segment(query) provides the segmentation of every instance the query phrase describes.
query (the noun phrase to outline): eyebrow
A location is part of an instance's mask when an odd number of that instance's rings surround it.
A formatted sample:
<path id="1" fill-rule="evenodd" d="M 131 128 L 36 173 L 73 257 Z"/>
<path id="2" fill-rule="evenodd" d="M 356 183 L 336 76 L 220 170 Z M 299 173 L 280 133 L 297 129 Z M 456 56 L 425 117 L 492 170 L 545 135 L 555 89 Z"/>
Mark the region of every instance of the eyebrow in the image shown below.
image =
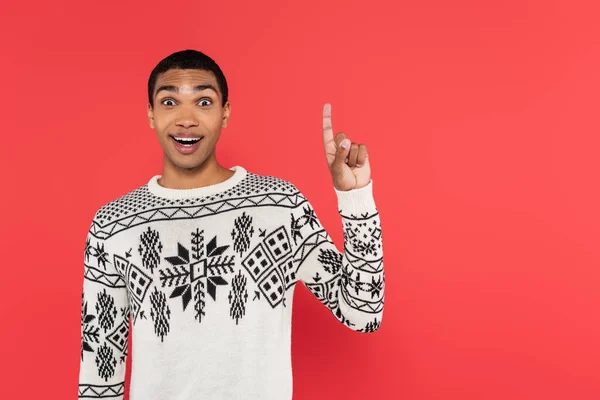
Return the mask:
<path id="1" fill-rule="evenodd" d="M 155 97 L 161 91 L 165 90 L 166 91 L 177 93 L 179 92 L 179 88 L 177 86 L 171 85 L 161 85 L 157 90 L 155 94 Z M 208 89 L 214 91 L 217 95 L 218 93 L 217 89 L 212 85 L 210 84 L 206 84 L 202 85 L 197 85 L 193 88 L 195 92 L 206 90 Z"/>

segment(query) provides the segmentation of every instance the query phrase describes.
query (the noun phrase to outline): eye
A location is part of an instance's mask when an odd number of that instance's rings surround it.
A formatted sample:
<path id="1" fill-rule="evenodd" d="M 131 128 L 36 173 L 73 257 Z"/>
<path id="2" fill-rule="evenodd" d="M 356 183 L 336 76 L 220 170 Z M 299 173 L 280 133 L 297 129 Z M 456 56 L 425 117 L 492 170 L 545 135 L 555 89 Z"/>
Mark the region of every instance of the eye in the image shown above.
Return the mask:
<path id="1" fill-rule="evenodd" d="M 207 106 L 213 103 L 211 101 L 210 99 L 201 99 L 199 103 L 202 106 Z"/>
<path id="2" fill-rule="evenodd" d="M 161 104 L 169 106 L 174 105 L 175 102 L 171 99 L 164 99 L 161 103 Z M 165 104 L 168 102 L 172 102 L 174 104 Z"/>

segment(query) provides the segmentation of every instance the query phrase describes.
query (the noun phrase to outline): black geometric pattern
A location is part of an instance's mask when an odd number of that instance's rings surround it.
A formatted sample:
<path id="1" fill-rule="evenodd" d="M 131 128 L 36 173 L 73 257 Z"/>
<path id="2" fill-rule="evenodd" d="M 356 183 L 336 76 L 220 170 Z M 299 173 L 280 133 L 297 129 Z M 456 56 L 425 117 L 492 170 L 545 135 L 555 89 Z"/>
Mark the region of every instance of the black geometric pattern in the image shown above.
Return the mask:
<path id="1" fill-rule="evenodd" d="M 322 265 L 324 270 L 329 273 L 334 275 L 338 273 L 342 265 L 342 254 L 338 252 L 331 249 L 326 249 L 320 248 L 319 253 L 318 260 Z"/>
<path id="2" fill-rule="evenodd" d="M 230 305 L 230 315 L 236 322 L 237 325 L 240 319 L 245 315 L 246 309 L 246 304 L 248 301 L 247 280 L 246 276 L 242 275 L 241 269 L 236 276 L 232 280 L 230 292 L 228 297 Z"/>
<path id="3" fill-rule="evenodd" d="M 107 340 L 116 348 L 123 353 L 127 352 L 128 339 L 129 331 L 129 325 L 123 320 L 111 333 L 107 335 Z"/>
<path id="4" fill-rule="evenodd" d="M 251 239 L 254 233 L 254 229 L 252 225 L 252 217 L 248 216 L 244 211 L 242 215 L 235 219 L 234 224 L 234 228 L 231 233 L 234 241 L 233 249 L 241 256 L 244 252 L 248 250 L 250 246 Z"/>
<path id="5" fill-rule="evenodd" d="M 145 297 L 149 288 L 150 288 L 153 279 L 142 270 L 134 264 L 130 264 L 127 273 L 128 271 L 127 277 L 128 287 L 132 296 L 135 301 L 136 299 L 139 303 L 143 303 Z"/>
<path id="6" fill-rule="evenodd" d="M 160 254 L 162 251 L 162 243 L 161 243 L 158 231 L 152 230 L 149 226 L 147 230 L 140 236 L 140 244 L 138 250 L 142 258 L 142 264 L 145 268 L 150 269 L 151 274 L 160 264 Z"/>
<path id="7" fill-rule="evenodd" d="M 163 287 L 174 287 L 169 298 L 181 298 L 183 312 L 194 298 L 195 319 L 200 323 L 205 315 L 206 294 L 216 301 L 217 286 L 224 286 L 228 283 L 223 276 L 234 272 L 235 257 L 225 254 L 230 245 L 217 246 L 217 236 L 214 237 L 204 246 L 204 230 L 197 229 L 192 233 L 191 246 L 191 251 L 182 244 L 178 242 L 178 253 L 174 256 L 165 257 L 166 261 L 173 266 L 159 269 L 160 280 Z"/>
<path id="8" fill-rule="evenodd" d="M 304 239 L 301 233 L 302 228 L 308 225 L 311 229 L 315 229 L 319 226 L 319 222 L 315 212 L 309 204 L 308 204 L 303 207 L 303 214 L 297 218 L 295 218 L 293 212 L 291 215 L 291 230 L 294 244 L 298 245 L 298 240 Z"/>
<path id="9" fill-rule="evenodd" d="M 269 303 L 274 308 L 282 301 L 285 293 L 285 285 L 284 280 L 279 268 L 273 268 L 268 271 L 260 281 L 258 285 L 262 293 Z"/>
<path id="10" fill-rule="evenodd" d="M 338 320 L 349 327 L 353 327 L 355 326 L 342 312 L 339 306 L 340 288 L 341 285 L 339 279 L 334 278 L 326 282 L 320 283 L 312 282 L 314 283 L 306 282 L 305 285 L 313 295 L 331 311 L 333 315 L 335 315 Z"/>
<path id="11" fill-rule="evenodd" d="M 103 291 L 99 292 L 97 296 L 96 310 L 98 317 L 98 323 L 102 329 L 106 332 L 114 326 L 116 315 L 117 317 L 117 311 L 114 304 L 115 304 L 114 298 L 109 294 L 107 292 L 105 287 Z"/>
<path id="12" fill-rule="evenodd" d="M 370 255 L 375 257 L 379 255 L 382 246 L 381 241 L 381 231 L 379 218 L 374 218 L 371 215 L 371 218 L 348 218 L 344 220 L 344 234 L 345 242 L 349 244 L 352 252 L 356 255 L 359 255 L 365 257 Z"/>
<path id="13" fill-rule="evenodd" d="M 205 299 L 206 287 L 205 283 L 201 280 L 197 280 L 194 285 L 194 308 L 195 312 L 194 317 L 198 322 L 202 322 L 202 318 L 206 315 L 205 309 L 206 303 Z"/>
<path id="14" fill-rule="evenodd" d="M 266 247 L 270 254 L 273 260 L 277 263 L 283 259 L 291 254 L 291 246 L 288 235 L 284 227 L 282 226 L 277 229 L 270 234 L 264 241 L 267 245 Z"/>
<path id="15" fill-rule="evenodd" d="M 112 274 L 98 269 L 89 265 L 85 264 L 84 279 L 103 285 L 110 288 L 126 288 L 125 282 L 122 275 L 118 274 Z"/>
<path id="16" fill-rule="evenodd" d="M 104 243 L 97 242 L 97 243 L 96 247 L 89 249 L 89 250 L 86 249 L 86 253 L 89 251 L 93 257 L 97 258 L 97 263 L 99 267 L 102 266 L 105 270 L 106 268 L 106 264 L 108 261 L 108 253 L 105 251 L 104 246 L 105 248 Z"/>
<path id="17" fill-rule="evenodd" d="M 106 205 L 97 212 L 89 231 L 84 254 L 84 278 L 91 291 L 82 293 L 82 362 L 90 363 L 98 379 L 79 383 L 79 398 L 120 398 L 124 391 L 123 377 L 115 376 L 118 363 L 125 363 L 128 351 L 129 318 L 138 330 L 154 332 L 156 344 L 167 341 L 181 316 L 210 324 L 207 317 L 229 314 L 231 323 L 242 328 L 259 306 L 269 304 L 270 308 L 286 307 L 287 293 L 299 280 L 343 324 L 359 332 L 372 333 L 380 328 L 385 280 L 383 269 L 382 237 L 378 211 L 357 214 L 341 209 L 344 243 L 343 252 L 338 251 L 306 198 L 294 185 L 279 178 L 248 173 L 243 180 L 230 189 L 201 198 L 167 199 L 155 196 L 145 185 Z M 191 236 L 180 241 L 177 228 L 164 222 L 176 224 L 182 219 Z M 226 214 L 227 226 L 210 218 Z M 126 241 L 127 231 L 135 232 L 131 243 Z M 205 330 L 218 334 L 211 325 Z M 115 236 L 116 248 L 108 240 Z M 203 338 L 199 327 L 198 341 Z"/>
<path id="18" fill-rule="evenodd" d="M 242 265 L 246 268 L 250 275 L 253 280 L 256 281 L 268 270 L 273 267 L 274 263 L 269 257 L 267 252 L 263 243 L 259 243 L 242 262 Z"/>
<path id="19" fill-rule="evenodd" d="M 84 352 L 93 352 L 94 350 L 91 344 L 95 344 L 99 343 L 99 334 L 100 328 L 94 324 L 96 316 L 88 313 L 88 304 L 85 300 L 85 292 L 82 292 L 82 311 L 81 315 L 82 333 L 81 360 L 83 360 Z"/>
<path id="20" fill-rule="evenodd" d="M 96 359 L 95 359 L 98 370 L 98 375 L 106 381 L 114 375 L 117 362 L 114 356 L 113 349 L 107 345 L 106 341 L 105 343 L 97 349 L 96 354 Z"/>
<path id="21" fill-rule="evenodd" d="M 138 267 L 122 256 L 115 254 L 114 257 L 114 264 L 116 269 L 127 283 L 129 305 L 131 309 L 131 314 L 133 318 L 133 323 L 136 323 L 141 310 L 141 305 L 145 300 L 147 294 L 153 282 L 153 279 Z"/>
<path id="22" fill-rule="evenodd" d="M 92 257 L 93 251 L 91 243 L 91 237 L 88 236 L 86 240 L 85 250 L 84 253 L 84 257 L 85 263 L 89 262 L 91 255 Z"/>
<path id="23" fill-rule="evenodd" d="M 376 331 L 380 328 L 381 322 L 376 318 L 374 318 L 373 321 L 368 322 L 364 328 L 357 330 L 360 332 L 367 333 L 371 333 Z"/>
<path id="24" fill-rule="evenodd" d="M 292 256 L 292 247 L 287 230 L 284 226 L 281 226 L 265 236 L 263 240 L 256 245 L 242 261 L 242 265 L 246 270 L 252 279 L 257 285 L 262 298 L 266 299 L 273 308 L 279 305 L 283 300 L 285 296 L 285 292 L 296 283 L 296 268 Z"/>
<path id="25" fill-rule="evenodd" d="M 90 230 L 93 237 L 106 238 L 126 229 L 156 221 L 199 218 L 235 210 L 268 206 L 276 207 L 293 208 L 306 201 L 302 193 L 291 183 L 279 178 L 248 173 L 244 179 L 233 187 L 220 193 L 196 199 L 166 199 L 157 197 L 150 192 L 147 185 L 142 186 L 100 208 L 97 213 Z"/>
<path id="26" fill-rule="evenodd" d="M 369 293 L 371 299 L 375 297 L 379 297 L 383 289 L 383 276 L 374 274 L 369 274 L 363 273 L 363 276 L 367 276 L 370 281 L 365 281 L 365 279 L 361 279 L 361 271 L 352 269 L 349 265 L 345 265 L 342 276 L 343 285 L 346 290 L 351 291 L 357 296 L 363 293 Z"/>
<path id="27" fill-rule="evenodd" d="M 382 243 L 379 215 L 377 211 L 357 215 L 344 213 L 340 210 L 344 228 L 344 252 L 339 252 L 322 226 L 309 203 L 300 210 L 293 210 L 290 227 L 292 234 L 300 243 L 295 252 L 294 259 L 299 262 L 298 272 L 302 277 L 305 285 L 314 296 L 325 305 L 340 322 L 360 332 L 372 332 L 379 329 L 378 318 L 382 312 L 384 304 L 383 296 L 385 283 L 385 276 L 383 272 Z M 344 314 L 339 303 L 344 301 L 345 309 L 352 309 L 352 316 Z M 368 315 L 376 317 L 368 322 L 363 322 Z M 357 320 L 350 321 L 355 318 L 361 319 L 359 325 Z"/>
<path id="28" fill-rule="evenodd" d="M 216 300 L 216 290 L 217 286 L 220 286 L 228 284 L 227 283 L 223 277 L 219 276 L 214 276 L 216 277 L 208 277 L 207 280 L 207 291 L 209 295 L 214 299 L 212 300 Z"/>
<path id="29" fill-rule="evenodd" d="M 95 399 L 104 398 L 121 398 L 124 394 L 124 387 L 125 389 L 124 381 L 116 384 L 110 385 L 102 385 L 80 384 L 78 391 L 78 398 L 80 399 L 91 398 Z"/>
<path id="30" fill-rule="evenodd" d="M 169 321 L 171 317 L 171 313 L 165 294 L 160 291 L 154 286 L 154 292 L 152 292 L 150 296 L 151 310 L 150 314 L 154 324 L 154 332 L 160 338 L 162 342 L 170 330 Z"/>
<path id="31" fill-rule="evenodd" d="M 93 245 L 91 235 L 87 236 L 84 257 L 84 279 L 104 285 L 110 288 L 113 287 L 124 287 L 125 284 L 119 275 L 111 273 L 107 270 L 107 264 L 111 264 L 108 260 L 109 255 L 105 248 L 104 242 L 99 240 Z M 93 261 L 97 265 L 95 266 L 90 265 Z"/>
<path id="32" fill-rule="evenodd" d="M 282 273 L 284 280 L 286 290 L 293 286 L 297 281 L 296 271 L 298 266 L 293 257 L 291 256 L 281 262 L 278 267 L 279 267 Z"/>
<path id="33" fill-rule="evenodd" d="M 328 281 L 320 283 L 314 282 L 308 282 L 304 285 L 312 292 L 315 297 L 331 310 L 333 311 L 337 310 L 339 303 L 338 303 L 340 283 L 339 280 L 334 278 Z"/>

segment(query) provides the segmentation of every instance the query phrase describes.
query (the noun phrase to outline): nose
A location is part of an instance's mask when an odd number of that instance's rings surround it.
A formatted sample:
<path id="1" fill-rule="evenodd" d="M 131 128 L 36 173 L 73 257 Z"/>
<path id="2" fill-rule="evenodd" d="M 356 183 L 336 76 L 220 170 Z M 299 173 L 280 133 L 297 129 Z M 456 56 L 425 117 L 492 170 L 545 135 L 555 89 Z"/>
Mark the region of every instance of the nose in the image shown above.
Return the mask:
<path id="1" fill-rule="evenodd" d="M 176 121 L 176 125 L 179 126 L 187 128 L 192 127 L 198 126 L 198 120 L 193 111 L 183 109 L 178 115 Z"/>

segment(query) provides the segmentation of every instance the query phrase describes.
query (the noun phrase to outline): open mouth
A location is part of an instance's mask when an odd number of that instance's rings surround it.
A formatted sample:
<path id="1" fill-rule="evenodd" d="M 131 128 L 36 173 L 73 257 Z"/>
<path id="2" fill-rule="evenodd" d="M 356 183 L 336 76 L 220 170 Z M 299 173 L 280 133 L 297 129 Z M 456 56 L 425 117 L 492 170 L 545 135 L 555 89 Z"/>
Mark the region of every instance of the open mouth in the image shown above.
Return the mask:
<path id="1" fill-rule="evenodd" d="M 183 138 L 171 136 L 172 139 L 178 143 L 184 146 L 192 146 L 199 142 L 202 138 L 203 137 L 195 138 Z"/>

